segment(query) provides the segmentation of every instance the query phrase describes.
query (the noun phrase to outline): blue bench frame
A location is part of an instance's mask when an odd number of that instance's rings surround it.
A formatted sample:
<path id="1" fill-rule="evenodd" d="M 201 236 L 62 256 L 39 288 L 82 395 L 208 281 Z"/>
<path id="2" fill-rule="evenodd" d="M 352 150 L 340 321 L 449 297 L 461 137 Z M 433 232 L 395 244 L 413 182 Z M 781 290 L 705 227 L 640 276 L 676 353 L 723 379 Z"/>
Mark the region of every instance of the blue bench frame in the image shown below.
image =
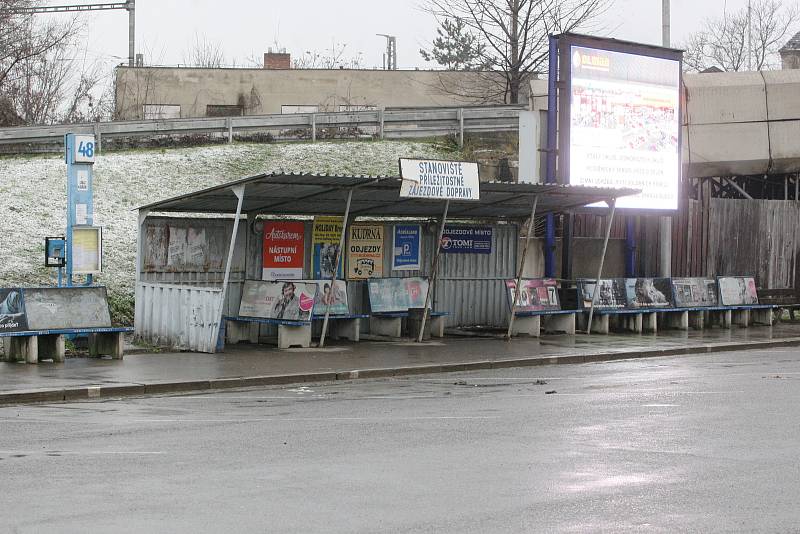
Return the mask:
<path id="1" fill-rule="evenodd" d="M 90 327 L 88 328 L 73 328 L 19 331 L 15 332 L 0 332 L 0 338 L 9 338 L 4 343 L 4 360 L 13 362 L 22 360 L 34 364 L 43 359 L 52 359 L 56 363 L 63 363 L 65 359 L 65 335 L 82 335 L 87 334 L 89 338 L 89 352 L 92 357 L 108 355 L 115 359 L 124 359 L 124 334 L 135 331 L 132 327 Z"/>

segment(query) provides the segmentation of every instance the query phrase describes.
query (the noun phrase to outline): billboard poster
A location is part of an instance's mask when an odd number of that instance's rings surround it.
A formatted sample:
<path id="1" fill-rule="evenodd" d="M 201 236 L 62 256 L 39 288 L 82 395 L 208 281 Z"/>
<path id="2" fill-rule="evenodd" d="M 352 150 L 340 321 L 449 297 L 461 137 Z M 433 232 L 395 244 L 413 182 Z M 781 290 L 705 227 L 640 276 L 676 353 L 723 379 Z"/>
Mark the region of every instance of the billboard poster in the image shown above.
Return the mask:
<path id="1" fill-rule="evenodd" d="M 270 281 L 246 280 L 244 283 L 239 312 L 239 316 L 259 318 L 310 321 L 313 312 L 317 284 L 295 281 Z"/>
<path id="2" fill-rule="evenodd" d="M 266 221 L 263 230 L 262 265 L 262 280 L 295 280 L 303 277 L 304 255 L 304 222 Z"/>
<path id="3" fill-rule="evenodd" d="M 72 261 L 72 272 L 75 274 L 100 274 L 102 271 L 102 227 L 79 227 L 77 226 L 72 228 L 72 249 L 71 253 Z"/>
<path id="4" fill-rule="evenodd" d="M 331 280 L 304 280 L 304 282 L 317 284 L 317 290 L 314 302 L 314 313 L 317 315 L 324 315 L 329 304 L 330 315 L 345 315 L 349 314 L 348 296 L 346 282 L 343 280 L 336 280 L 332 290 L 331 285 Z"/>
<path id="5" fill-rule="evenodd" d="M 384 232 L 383 225 L 351 225 L 348 230 L 349 237 L 348 244 L 348 268 L 347 275 L 348 279 L 356 279 L 379 278 L 383 276 Z"/>
<path id="6" fill-rule="evenodd" d="M 442 237 L 441 248 L 443 253 L 482 254 L 491 254 L 492 250 L 492 241 L 493 229 L 489 227 L 457 226 L 446 226 Z"/>
<path id="7" fill-rule="evenodd" d="M 420 255 L 421 245 L 421 225 L 395 225 L 393 235 L 393 251 L 392 270 L 398 271 L 405 270 L 421 270 L 421 259 Z"/>
<path id="8" fill-rule="evenodd" d="M 517 305 L 517 311 L 529 311 L 560 310 L 560 304 L 558 296 L 557 281 L 552 279 L 523 279 L 521 282 L 521 289 Z M 505 283 L 508 290 L 508 296 L 509 308 L 513 307 L 514 300 L 516 292 L 516 280 L 506 280 Z"/>
<path id="9" fill-rule="evenodd" d="M 332 216 L 319 216 L 314 218 L 312 233 L 313 257 L 313 271 L 315 279 L 332 279 L 334 272 L 334 266 L 343 228 L 342 217 Z M 343 278 L 343 260 L 340 254 L 340 259 L 336 278 Z"/>
<path id="10" fill-rule="evenodd" d="M 569 132 L 567 161 L 569 183 L 575 185 L 640 189 L 640 194 L 619 198 L 617 208 L 665 210 L 678 210 L 680 174 L 680 122 L 681 60 L 680 52 L 650 47 L 622 46 L 591 38 L 567 38 L 569 58 L 564 57 L 569 79 L 569 113 L 564 115 Z"/>
<path id="11" fill-rule="evenodd" d="M 624 279 L 601 279 L 599 282 L 599 288 L 597 300 L 595 302 L 595 309 L 618 309 L 626 307 L 626 287 Z M 579 281 L 578 285 L 579 291 L 579 297 L 583 308 L 588 309 L 591 307 L 596 284 L 592 281 Z"/>
<path id="12" fill-rule="evenodd" d="M 726 306 L 741 305 L 758 304 L 757 290 L 754 278 L 750 277 L 718 277 L 719 293 L 721 304 Z"/>
<path id="13" fill-rule="evenodd" d="M 672 297 L 671 282 L 669 278 L 629 278 L 625 280 L 626 290 L 626 300 L 628 308 L 662 308 L 671 306 Z"/>
<path id="14" fill-rule="evenodd" d="M 400 171 L 402 179 L 400 194 L 401 198 L 468 200 L 480 200 L 478 164 L 473 162 L 446 161 L 440 160 L 419 160 L 400 158 Z"/>
<path id="15" fill-rule="evenodd" d="M 718 306 L 717 284 L 715 279 L 695 278 L 672 278 L 672 285 L 673 296 L 676 307 L 708 307 Z"/>
<path id="16" fill-rule="evenodd" d="M 0 288 L 0 332 L 18 332 L 28 330 L 26 313 L 23 294 L 22 290 L 17 288 Z"/>
<path id="17" fill-rule="evenodd" d="M 375 313 L 407 312 L 409 308 L 424 308 L 426 296 L 428 289 L 428 281 L 422 278 L 384 278 L 382 279 L 369 279 L 368 286 L 371 311 Z"/>

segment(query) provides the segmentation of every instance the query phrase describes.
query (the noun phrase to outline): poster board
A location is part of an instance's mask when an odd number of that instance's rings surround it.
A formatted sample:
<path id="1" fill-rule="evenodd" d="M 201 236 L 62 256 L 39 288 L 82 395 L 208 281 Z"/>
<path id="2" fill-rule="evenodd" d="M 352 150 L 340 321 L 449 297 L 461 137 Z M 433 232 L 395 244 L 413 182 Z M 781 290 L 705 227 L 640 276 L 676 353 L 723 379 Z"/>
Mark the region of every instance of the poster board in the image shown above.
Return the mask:
<path id="1" fill-rule="evenodd" d="M 565 182 L 575 185 L 630 188 L 640 190 L 639 194 L 618 198 L 617 208 L 661 211 L 678 209 L 681 168 L 681 129 L 682 51 L 581 35 L 566 34 L 559 37 L 560 63 L 560 79 L 566 84 L 566 98 L 561 99 L 559 110 L 559 165 Z"/>
<path id="2" fill-rule="evenodd" d="M 330 302 L 330 314 L 335 315 L 345 315 L 349 314 L 349 306 L 347 290 L 347 283 L 343 280 L 336 280 L 333 287 L 333 291 L 331 291 L 331 280 L 302 280 L 303 283 L 317 284 L 317 289 L 314 301 L 314 313 L 320 315 L 324 315 L 327 307 L 328 302 Z"/>
<path id="3" fill-rule="evenodd" d="M 348 228 L 348 234 L 347 279 L 358 279 L 379 278 L 383 276 L 384 236 L 384 226 L 379 224 L 375 225 L 356 224 Z"/>
<path id="4" fill-rule="evenodd" d="M 753 277 L 718 277 L 719 296 L 721 304 L 727 306 L 758 304 L 758 299 L 755 281 Z"/>
<path id="5" fill-rule="evenodd" d="M 552 279 L 524 279 L 520 282 L 522 288 L 516 309 L 523 312 L 530 311 L 557 311 L 561 309 L 558 294 L 558 284 L 556 280 Z M 516 292 L 516 280 L 506 280 L 505 283 L 507 290 L 509 309 L 513 307 L 514 300 Z"/>
<path id="6" fill-rule="evenodd" d="M 243 287 L 242 296 L 240 304 L 239 315 L 243 317 L 307 321 L 311 320 L 317 288 L 317 284 L 297 281 L 271 281 L 245 280 Z"/>
<path id="7" fill-rule="evenodd" d="M 305 227 L 303 222 L 271 221 L 265 221 L 263 229 L 262 260 L 262 280 L 300 280 L 303 276 Z"/>
<path id="8" fill-rule="evenodd" d="M 672 282 L 673 300 L 676 307 L 713 307 L 719 305 L 717 286 L 716 280 L 705 278 L 673 278 Z"/>
<path id="9" fill-rule="evenodd" d="M 442 236 L 441 247 L 442 253 L 455 254 L 491 254 L 492 250 L 493 228 L 488 226 L 450 226 L 446 225 Z"/>
<path id="10" fill-rule="evenodd" d="M 343 229 L 342 217 L 332 216 L 319 216 L 314 218 L 312 232 L 313 260 L 313 273 L 315 279 L 329 279 L 333 278 L 336 255 L 339 248 L 340 240 Z M 341 254 L 336 278 L 343 278 L 343 259 Z"/>
<path id="11" fill-rule="evenodd" d="M 25 308 L 29 329 L 35 330 L 86 328 L 111 327 L 111 319 L 108 305 L 106 287 L 97 287 L 23 288 Z"/>
<path id="12" fill-rule="evenodd" d="M 369 279 L 368 284 L 370 306 L 372 313 L 379 313 L 407 312 L 409 308 L 424 308 L 426 296 L 428 289 L 428 281 L 422 278 L 413 277 L 411 278 L 395 278 Z"/>
<path id="13" fill-rule="evenodd" d="M 669 278 L 629 278 L 625 280 L 626 292 L 626 299 L 627 307 L 647 309 L 652 308 L 667 308 L 672 306 L 672 286 Z"/>
<path id="14" fill-rule="evenodd" d="M 83 227 L 77 226 L 72 228 L 72 249 L 71 253 L 73 274 L 100 274 L 102 271 L 102 227 Z"/>
<path id="15" fill-rule="evenodd" d="M 600 279 L 599 286 L 598 298 L 594 305 L 595 309 L 621 309 L 626 307 L 627 301 L 625 279 Z M 578 282 L 578 293 L 580 304 L 583 308 L 587 309 L 591 308 L 593 296 L 596 284 L 592 281 L 582 280 Z"/>
<path id="16" fill-rule="evenodd" d="M 0 333 L 11 332 L 18 332 L 28 330 L 27 319 L 23 291 L 18 288 L 0 288 Z"/>
<path id="17" fill-rule="evenodd" d="M 421 225 L 395 225 L 393 229 L 392 260 L 392 270 L 398 271 L 411 270 L 421 270 Z"/>
<path id="18" fill-rule="evenodd" d="M 400 158 L 400 173 L 402 180 L 400 192 L 400 198 L 412 198 L 438 200 L 461 200 L 468 201 L 480 199 L 478 163 L 472 162 L 434 160 L 421 160 Z"/>

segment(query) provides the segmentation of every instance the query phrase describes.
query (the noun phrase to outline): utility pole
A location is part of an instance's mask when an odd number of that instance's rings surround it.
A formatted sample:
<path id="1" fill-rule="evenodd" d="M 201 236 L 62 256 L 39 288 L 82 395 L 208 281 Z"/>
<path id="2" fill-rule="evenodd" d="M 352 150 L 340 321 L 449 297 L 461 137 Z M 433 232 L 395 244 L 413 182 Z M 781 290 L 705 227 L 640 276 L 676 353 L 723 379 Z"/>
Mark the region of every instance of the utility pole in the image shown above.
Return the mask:
<path id="1" fill-rule="evenodd" d="M 129 67 L 135 67 L 135 0 L 127 0 L 127 8 L 129 15 Z"/>
<path id="2" fill-rule="evenodd" d="M 384 56 L 384 70 L 397 70 L 397 61 L 396 40 L 395 36 L 384 34 L 375 34 L 386 38 L 386 52 Z"/>
<path id="3" fill-rule="evenodd" d="M 748 66 L 748 71 L 752 71 L 752 31 L 752 4 L 751 0 L 748 0 L 747 23 L 748 48 L 747 50 L 748 54 L 747 58 Z"/>
<path id="4" fill-rule="evenodd" d="M 671 277 L 672 235 L 672 218 L 667 216 L 661 216 L 659 222 L 659 276 L 664 277 Z M 670 47 L 671 33 L 670 22 L 671 18 L 670 13 L 670 0 L 662 0 L 662 47 Z"/>

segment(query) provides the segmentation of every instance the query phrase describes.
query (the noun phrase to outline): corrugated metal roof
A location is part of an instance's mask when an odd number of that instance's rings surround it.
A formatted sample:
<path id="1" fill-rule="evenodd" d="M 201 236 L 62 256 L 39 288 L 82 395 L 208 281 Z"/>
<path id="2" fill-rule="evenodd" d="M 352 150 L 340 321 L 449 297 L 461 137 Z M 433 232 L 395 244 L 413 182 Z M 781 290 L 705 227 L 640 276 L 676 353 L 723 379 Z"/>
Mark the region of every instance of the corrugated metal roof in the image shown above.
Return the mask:
<path id="1" fill-rule="evenodd" d="M 780 50 L 780 52 L 789 51 L 795 51 L 800 50 L 800 32 L 799 32 L 793 36 Z"/>
<path id="2" fill-rule="evenodd" d="M 399 198 L 401 178 L 392 176 L 336 175 L 305 173 L 282 173 L 278 172 L 254 176 L 147 205 L 138 208 L 161 212 L 210 213 L 231 214 L 236 213 L 237 199 L 231 188 L 235 186 L 244 186 L 243 213 L 281 215 L 340 215 L 344 212 L 348 189 L 354 189 L 351 207 L 352 216 L 394 217 L 435 217 L 441 214 L 443 201 Z M 501 182 L 485 182 L 480 184 L 481 201 L 451 200 L 449 218 L 489 219 L 520 218 L 530 216 L 531 196 L 539 195 L 537 213 L 559 212 L 585 206 L 592 203 L 637 193 L 634 189 L 600 188 L 551 184 L 525 184 Z"/>

